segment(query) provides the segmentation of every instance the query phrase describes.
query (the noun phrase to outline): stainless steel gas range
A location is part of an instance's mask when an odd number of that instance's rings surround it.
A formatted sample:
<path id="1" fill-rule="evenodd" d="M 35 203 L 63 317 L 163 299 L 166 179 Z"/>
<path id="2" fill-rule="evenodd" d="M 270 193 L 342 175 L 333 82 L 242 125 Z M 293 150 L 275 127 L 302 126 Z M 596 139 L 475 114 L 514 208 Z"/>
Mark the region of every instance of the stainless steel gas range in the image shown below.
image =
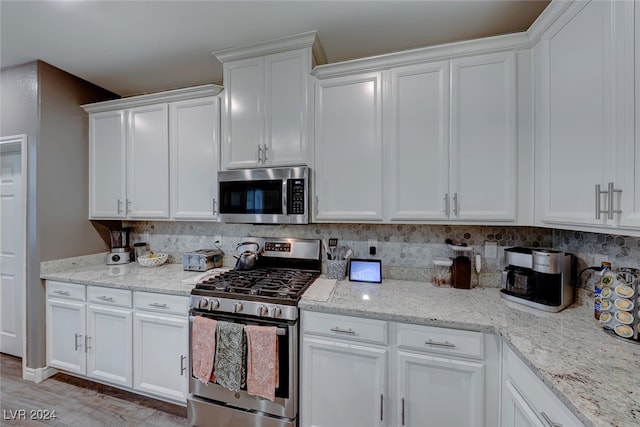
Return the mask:
<path id="1" fill-rule="evenodd" d="M 246 239 L 258 243 L 261 249 L 256 269 L 248 271 L 231 270 L 201 282 L 192 290 L 190 300 L 190 338 L 193 331 L 193 322 L 196 317 L 202 316 L 220 321 L 249 325 L 272 326 L 277 327 L 277 386 L 274 400 L 256 396 L 243 389 L 232 391 L 215 382 L 205 383 L 194 377 L 192 365 L 188 401 L 188 421 L 191 426 L 240 427 L 258 426 L 265 427 L 296 427 L 298 422 L 299 352 L 299 311 L 297 305 L 302 295 L 320 274 L 321 257 L 321 245 L 319 240 L 313 240 L 253 237 Z"/>

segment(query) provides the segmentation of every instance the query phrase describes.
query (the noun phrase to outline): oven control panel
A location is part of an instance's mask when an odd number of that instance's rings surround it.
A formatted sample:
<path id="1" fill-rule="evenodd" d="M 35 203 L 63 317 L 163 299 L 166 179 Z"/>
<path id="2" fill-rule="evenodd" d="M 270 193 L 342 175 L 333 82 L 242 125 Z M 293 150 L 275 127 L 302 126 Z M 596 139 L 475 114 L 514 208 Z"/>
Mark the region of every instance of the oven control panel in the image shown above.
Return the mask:
<path id="1" fill-rule="evenodd" d="M 282 320 L 296 320 L 298 317 L 298 310 L 296 306 L 272 304 L 256 301 L 239 300 L 228 298 L 220 298 L 192 295 L 190 296 L 190 305 L 191 315 L 201 313 L 216 314 L 214 313 L 227 314 L 234 314 Z"/>
<path id="2" fill-rule="evenodd" d="M 268 252 L 291 252 L 291 243 L 287 242 L 276 242 L 266 241 L 264 245 L 264 250 Z"/>

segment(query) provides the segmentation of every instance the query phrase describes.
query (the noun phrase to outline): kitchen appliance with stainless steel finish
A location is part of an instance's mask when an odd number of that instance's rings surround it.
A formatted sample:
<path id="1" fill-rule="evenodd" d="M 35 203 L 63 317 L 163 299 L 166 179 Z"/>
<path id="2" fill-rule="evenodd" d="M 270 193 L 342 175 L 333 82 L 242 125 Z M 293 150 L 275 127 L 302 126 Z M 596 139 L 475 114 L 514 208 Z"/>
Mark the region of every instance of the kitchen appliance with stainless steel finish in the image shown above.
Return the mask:
<path id="1" fill-rule="evenodd" d="M 221 267 L 223 262 L 223 252 L 218 249 L 201 249 L 191 252 L 187 252 L 182 255 L 183 265 L 183 270 L 188 271 L 198 271 L 203 272 L 214 268 Z"/>
<path id="2" fill-rule="evenodd" d="M 234 392 L 216 383 L 210 383 L 206 385 L 191 375 L 187 405 L 189 425 L 201 426 L 214 424 L 219 427 L 255 426 L 270 427 L 296 427 L 298 423 L 299 311 L 297 304 L 302 295 L 320 274 L 321 258 L 321 241 L 315 240 L 246 237 L 241 242 L 256 242 L 261 249 L 255 268 L 248 270 L 231 270 L 201 281 L 190 293 L 190 337 L 195 317 L 200 316 L 247 325 L 277 326 L 278 380 L 274 401 L 251 395 L 244 389 Z"/>
<path id="3" fill-rule="evenodd" d="M 134 255 L 129 243 L 130 235 L 130 227 L 122 227 L 118 228 L 114 228 L 110 229 L 110 235 L 111 251 L 107 254 L 106 263 L 108 265 L 126 264 L 133 261 Z"/>
<path id="4" fill-rule="evenodd" d="M 218 172 L 220 206 L 219 207 L 219 217 L 222 222 L 262 224 L 307 224 L 309 220 L 308 194 L 309 184 L 309 168 L 301 167 L 268 168 L 224 171 Z"/>
<path id="5" fill-rule="evenodd" d="M 502 273 L 502 283 L 501 296 L 508 300 L 549 312 L 558 312 L 565 308 L 573 303 L 575 291 L 573 284 L 574 268 L 572 254 L 548 249 L 515 247 L 505 249 L 505 260 L 507 265 Z"/>

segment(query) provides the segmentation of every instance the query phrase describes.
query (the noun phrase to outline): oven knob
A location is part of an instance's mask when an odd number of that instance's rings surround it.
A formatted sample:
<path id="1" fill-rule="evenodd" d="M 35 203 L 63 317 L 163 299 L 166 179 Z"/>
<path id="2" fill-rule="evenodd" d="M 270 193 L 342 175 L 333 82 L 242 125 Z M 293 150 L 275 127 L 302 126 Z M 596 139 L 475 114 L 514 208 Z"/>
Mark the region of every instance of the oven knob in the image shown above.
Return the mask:
<path id="1" fill-rule="evenodd" d="M 277 307 L 273 307 L 271 313 L 271 317 L 273 317 L 275 318 L 280 316 L 281 314 L 281 309 Z"/>
<path id="2" fill-rule="evenodd" d="M 219 299 L 212 299 L 210 303 L 210 310 L 214 310 L 219 308 L 220 306 L 220 304 Z"/>
<path id="3" fill-rule="evenodd" d="M 262 317 L 263 316 L 268 316 L 269 312 L 268 306 L 262 305 L 258 307 L 257 312 L 258 316 Z"/>
<path id="4" fill-rule="evenodd" d="M 207 299 L 203 298 L 199 300 L 198 304 L 198 308 L 203 310 L 207 310 L 209 306 L 209 302 Z"/>
<path id="5" fill-rule="evenodd" d="M 243 309 L 243 304 L 240 302 L 238 302 L 234 304 L 233 312 L 236 313 L 238 313 L 242 311 Z"/>

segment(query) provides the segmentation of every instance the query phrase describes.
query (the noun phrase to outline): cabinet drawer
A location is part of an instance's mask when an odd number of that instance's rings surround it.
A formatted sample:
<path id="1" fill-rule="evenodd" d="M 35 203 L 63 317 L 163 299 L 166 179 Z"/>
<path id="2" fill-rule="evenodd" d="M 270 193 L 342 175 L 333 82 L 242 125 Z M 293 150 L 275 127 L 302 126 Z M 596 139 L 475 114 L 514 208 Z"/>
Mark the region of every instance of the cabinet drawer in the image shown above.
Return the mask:
<path id="1" fill-rule="evenodd" d="M 397 346 L 401 348 L 424 352 L 454 355 L 484 359 L 484 338 L 482 333 L 435 327 L 396 323 L 396 332 Z"/>
<path id="2" fill-rule="evenodd" d="M 303 334 L 309 334 L 320 335 L 349 340 L 368 342 L 378 344 L 386 344 L 387 340 L 387 322 L 378 320 L 369 319 L 338 315 L 303 311 L 302 316 Z"/>
<path id="3" fill-rule="evenodd" d="M 134 305 L 135 309 L 162 313 L 188 316 L 188 297 L 186 297 L 175 295 L 141 292 L 134 292 Z"/>
<path id="4" fill-rule="evenodd" d="M 584 426 L 571 411 L 566 406 L 506 344 L 503 349 L 503 364 L 505 383 L 511 382 L 516 389 L 528 403 L 539 418 L 549 424 L 568 426 Z"/>
<path id="5" fill-rule="evenodd" d="M 87 300 L 92 303 L 122 307 L 127 308 L 132 308 L 132 294 L 130 290 L 111 288 L 103 287 L 89 286 L 87 289 Z"/>
<path id="6" fill-rule="evenodd" d="M 57 298 L 74 300 L 83 301 L 86 299 L 85 294 L 86 287 L 85 285 L 70 283 L 47 280 L 46 283 L 47 294 L 48 298 Z"/>

